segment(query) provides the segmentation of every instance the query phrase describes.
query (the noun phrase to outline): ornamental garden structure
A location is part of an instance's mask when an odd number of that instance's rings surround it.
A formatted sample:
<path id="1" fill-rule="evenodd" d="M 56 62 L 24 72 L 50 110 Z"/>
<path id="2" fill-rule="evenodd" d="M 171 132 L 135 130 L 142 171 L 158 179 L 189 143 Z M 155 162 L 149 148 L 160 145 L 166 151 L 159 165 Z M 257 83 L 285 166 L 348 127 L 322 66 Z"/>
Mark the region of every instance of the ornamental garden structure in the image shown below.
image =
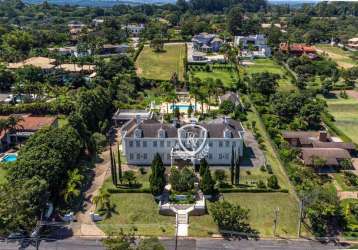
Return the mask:
<path id="1" fill-rule="evenodd" d="M 171 124 L 162 122 L 152 118 L 144 120 L 138 115 L 136 118 L 130 120 L 122 126 L 121 131 L 122 137 L 123 153 L 126 155 L 128 164 L 144 166 L 150 165 L 156 153 L 159 153 L 165 165 L 172 165 L 179 161 L 190 161 L 194 164 L 198 164 L 199 160 L 205 157 L 209 165 L 214 166 L 226 166 L 230 165 L 232 151 L 238 152 L 241 157 L 243 154 L 243 136 L 245 131 L 240 121 L 235 120 L 225 117 L 203 122 L 197 122 L 194 118 L 188 123 L 182 123 L 175 120 Z"/>

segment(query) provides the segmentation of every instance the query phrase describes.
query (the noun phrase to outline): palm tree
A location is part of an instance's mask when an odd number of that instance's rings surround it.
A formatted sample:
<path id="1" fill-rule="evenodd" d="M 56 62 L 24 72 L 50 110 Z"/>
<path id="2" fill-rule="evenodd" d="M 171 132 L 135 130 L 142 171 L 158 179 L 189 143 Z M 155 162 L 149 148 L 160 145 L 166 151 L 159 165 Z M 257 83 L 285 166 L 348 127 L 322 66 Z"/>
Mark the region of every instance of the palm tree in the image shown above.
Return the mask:
<path id="1" fill-rule="evenodd" d="M 68 176 L 69 182 L 74 183 L 76 186 L 80 186 L 81 185 L 84 178 L 84 176 L 79 173 L 79 169 L 76 169 L 68 171 Z"/>
<path id="2" fill-rule="evenodd" d="M 165 81 L 160 84 L 160 89 L 165 100 L 167 105 L 167 113 L 169 113 L 169 105 L 170 99 L 168 95 L 168 93 L 172 92 L 174 88 L 174 86 L 168 82 Z"/>
<path id="3" fill-rule="evenodd" d="M 17 145 L 18 140 L 17 133 L 17 131 L 23 129 L 24 127 L 20 124 L 19 123 L 24 120 L 23 118 L 19 116 L 11 115 L 7 120 L 7 126 L 11 134 L 15 134 L 15 141 Z"/>
<path id="4" fill-rule="evenodd" d="M 201 80 L 200 79 L 195 77 L 194 79 L 193 77 L 193 81 L 190 86 L 189 91 L 190 95 L 194 98 L 194 111 L 197 112 L 197 102 L 200 92 L 199 93 L 199 88 L 201 84 Z"/>
<path id="5" fill-rule="evenodd" d="M 64 191 L 64 200 L 68 203 L 74 198 L 79 196 L 80 195 L 80 191 L 75 184 L 69 181 L 67 185 L 65 190 Z"/>
<path id="6" fill-rule="evenodd" d="M 98 207 L 102 208 L 105 204 L 105 203 L 110 202 L 110 194 L 102 188 L 99 192 L 92 200 L 93 204 L 95 204 L 96 207 Z"/>

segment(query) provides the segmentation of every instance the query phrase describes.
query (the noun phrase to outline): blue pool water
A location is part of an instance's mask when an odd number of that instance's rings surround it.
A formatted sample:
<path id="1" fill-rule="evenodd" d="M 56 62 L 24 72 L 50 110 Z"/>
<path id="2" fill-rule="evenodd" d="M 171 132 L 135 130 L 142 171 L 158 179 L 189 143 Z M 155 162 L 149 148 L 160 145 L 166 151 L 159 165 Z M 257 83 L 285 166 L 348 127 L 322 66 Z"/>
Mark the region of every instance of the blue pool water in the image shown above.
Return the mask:
<path id="1" fill-rule="evenodd" d="M 17 155 L 8 155 L 4 156 L 4 158 L 0 161 L 3 162 L 13 162 L 17 160 Z"/>
<path id="2" fill-rule="evenodd" d="M 172 105 L 170 106 L 171 110 L 176 110 L 174 109 L 179 108 L 179 111 L 185 111 L 189 110 L 189 107 L 191 106 L 194 111 L 195 107 L 194 109 L 195 106 L 194 105 Z"/>

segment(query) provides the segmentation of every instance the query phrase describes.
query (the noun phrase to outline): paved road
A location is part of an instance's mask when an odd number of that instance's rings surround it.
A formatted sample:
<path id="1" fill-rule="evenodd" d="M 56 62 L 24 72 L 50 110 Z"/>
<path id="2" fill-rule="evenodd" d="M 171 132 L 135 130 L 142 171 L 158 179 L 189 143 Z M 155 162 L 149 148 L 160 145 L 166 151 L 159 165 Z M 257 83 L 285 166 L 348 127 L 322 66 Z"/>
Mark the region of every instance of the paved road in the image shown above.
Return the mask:
<path id="1" fill-rule="evenodd" d="M 194 239 L 178 240 L 178 250 L 221 250 L 225 249 L 260 250 L 262 249 L 267 250 L 319 250 L 342 249 L 348 247 L 336 246 L 333 244 L 323 244 L 312 241 L 293 241 L 279 240 L 281 241 L 265 240 L 256 241 L 250 240 L 234 240 L 212 239 Z M 41 242 L 39 249 L 42 250 L 104 250 L 100 240 L 80 239 L 72 239 L 74 238 L 65 240 L 49 242 Z M 10 250 L 21 249 L 17 243 L 8 243 L 0 242 L 0 250 Z M 162 240 L 167 250 L 175 250 L 175 240 Z M 31 250 L 36 249 L 33 245 L 22 249 Z"/>

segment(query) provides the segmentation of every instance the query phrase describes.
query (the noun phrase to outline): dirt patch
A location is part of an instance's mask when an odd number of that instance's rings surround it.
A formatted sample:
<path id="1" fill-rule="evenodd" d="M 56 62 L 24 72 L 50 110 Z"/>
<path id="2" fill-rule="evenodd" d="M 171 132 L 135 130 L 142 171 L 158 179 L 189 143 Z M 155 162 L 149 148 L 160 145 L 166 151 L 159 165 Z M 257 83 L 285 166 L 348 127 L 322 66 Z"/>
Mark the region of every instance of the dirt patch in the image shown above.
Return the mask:
<path id="1" fill-rule="evenodd" d="M 351 97 L 356 99 L 357 101 L 358 99 L 358 92 L 354 90 L 347 90 L 346 93 Z"/>
<path id="2" fill-rule="evenodd" d="M 140 68 L 137 64 L 136 73 L 137 75 L 141 75 L 143 72 L 142 68 Z"/>
<path id="3" fill-rule="evenodd" d="M 324 53 L 326 54 L 338 64 L 338 66 L 342 67 L 346 69 L 354 67 L 356 65 L 347 62 L 341 61 L 346 59 L 346 57 L 329 51 L 320 49 L 318 49 L 316 50 L 320 53 Z"/>

